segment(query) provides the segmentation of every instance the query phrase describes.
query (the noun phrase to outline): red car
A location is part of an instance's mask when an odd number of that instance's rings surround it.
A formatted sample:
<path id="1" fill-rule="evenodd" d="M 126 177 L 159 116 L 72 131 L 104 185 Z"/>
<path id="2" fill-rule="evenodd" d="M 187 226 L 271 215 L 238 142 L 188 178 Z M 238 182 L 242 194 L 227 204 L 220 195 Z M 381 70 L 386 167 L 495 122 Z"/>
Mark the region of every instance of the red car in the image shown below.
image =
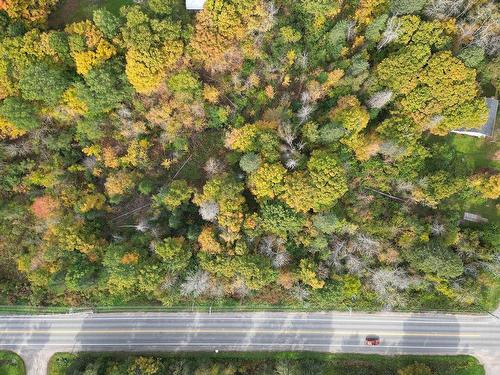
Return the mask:
<path id="1" fill-rule="evenodd" d="M 380 345 L 380 338 L 377 336 L 367 336 L 365 339 L 365 344 L 371 346 L 375 346 Z"/>

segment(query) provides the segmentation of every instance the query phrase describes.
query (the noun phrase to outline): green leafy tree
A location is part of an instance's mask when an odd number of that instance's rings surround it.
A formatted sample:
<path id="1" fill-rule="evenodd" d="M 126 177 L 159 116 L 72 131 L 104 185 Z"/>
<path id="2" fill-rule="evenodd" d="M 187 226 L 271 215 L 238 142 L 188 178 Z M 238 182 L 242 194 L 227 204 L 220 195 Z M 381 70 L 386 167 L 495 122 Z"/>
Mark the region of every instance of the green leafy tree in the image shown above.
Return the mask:
<path id="1" fill-rule="evenodd" d="M 163 204 L 170 210 L 173 210 L 182 204 L 190 199 L 194 191 L 190 188 L 185 180 L 175 180 L 170 184 L 166 190 L 158 195 L 157 199 Z"/>
<path id="2" fill-rule="evenodd" d="M 123 68 L 118 61 L 112 61 L 104 64 L 99 67 L 92 69 L 85 77 L 85 84 L 81 83 L 76 83 L 77 93 L 78 97 L 86 103 L 90 114 L 95 114 L 106 113 L 116 108 L 123 102 L 131 98 L 132 90 L 131 86 L 129 85 L 123 72 Z"/>
<path id="3" fill-rule="evenodd" d="M 479 46 L 468 46 L 461 51 L 458 56 L 468 68 L 476 68 L 484 61 L 485 57 L 485 53 L 484 49 Z"/>
<path id="4" fill-rule="evenodd" d="M 8 97 L 0 105 L 0 119 L 2 118 L 13 124 L 17 128 L 26 131 L 32 130 L 39 126 L 37 114 L 35 108 L 28 102 L 16 97 Z"/>
<path id="5" fill-rule="evenodd" d="M 206 271 L 219 277 L 230 280 L 232 284 L 243 281 L 250 290 L 259 290 L 272 283 L 276 280 L 277 275 L 276 271 L 272 268 L 269 259 L 259 256 L 252 255 L 234 256 L 222 256 L 218 255 L 214 256 L 206 253 L 198 253 L 198 258 L 201 268 Z"/>
<path id="6" fill-rule="evenodd" d="M 127 48 L 126 57 L 126 74 L 128 79 L 137 91 L 141 93 L 148 94 L 157 89 L 168 72 L 173 69 L 175 65 L 182 55 L 184 48 L 181 38 L 181 29 L 179 24 L 173 23 L 167 20 L 160 20 L 148 17 L 148 14 L 141 10 L 140 6 L 135 5 L 121 8 L 122 15 L 126 18 L 126 22 L 121 31 Z"/>
<path id="7" fill-rule="evenodd" d="M 121 25 L 121 20 L 105 8 L 101 8 L 103 9 L 98 9 L 94 11 L 93 15 L 93 19 L 94 23 L 97 27 L 106 37 L 111 39 L 115 37 L 118 33 Z"/>
<path id="8" fill-rule="evenodd" d="M 286 177 L 284 191 L 280 198 L 291 207 L 300 212 L 306 212 L 310 210 L 318 211 L 322 211 L 330 209 L 334 206 L 338 199 L 347 192 L 347 180 L 344 172 L 333 155 L 325 151 L 315 150 L 307 164 L 307 173 L 298 172 Z"/>
<path id="9" fill-rule="evenodd" d="M 191 256 L 191 252 L 187 249 L 187 245 L 183 237 L 177 237 L 173 238 L 166 238 L 161 242 L 157 243 L 154 247 L 155 251 L 162 259 L 165 263 L 168 269 L 173 272 L 178 272 L 186 268 L 189 263 Z"/>
<path id="10" fill-rule="evenodd" d="M 407 93 L 415 87 L 415 79 L 416 75 L 425 65 L 430 57 L 431 53 L 430 48 L 425 45 L 411 45 L 402 48 L 395 53 L 390 55 L 381 62 L 376 68 L 376 74 L 381 85 L 385 86 L 395 91 Z"/>
<path id="11" fill-rule="evenodd" d="M 128 374 L 133 375 L 154 375 L 159 374 L 162 368 L 161 362 L 159 358 L 146 357 L 140 356 L 135 359 L 133 364 L 128 368 Z"/>
<path id="12" fill-rule="evenodd" d="M 69 81 L 64 71 L 60 68 L 42 61 L 38 62 L 35 62 L 23 70 L 19 81 L 19 85 L 23 99 L 43 102 L 48 105 L 56 105 L 59 101 L 63 93 L 69 85 Z"/>
<path id="13" fill-rule="evenodd" d="M 277 201 L 266 201 L 261 206 L 261 210 L 259 218 L 260 227 L 266 232 L 273 233 L 286 238 L 287 234 L 294 235 L 300 231 L 305 223 L 303 215 L 299 214 L 289 207 L 282 203 Z"/>
<path id="14" fill-rule="evenodd" d="M 454 278 L 459 276 L 464 272 L 464 267 L 460 256 L 455 252 L 449 248 L 438 242 L 433 241 L 426 245 L 421 245 L 405 252 L 405 257 L 409 262 L 411 266 L 425 273 L 434 274 L 440 277 L 447 278 Z"/>

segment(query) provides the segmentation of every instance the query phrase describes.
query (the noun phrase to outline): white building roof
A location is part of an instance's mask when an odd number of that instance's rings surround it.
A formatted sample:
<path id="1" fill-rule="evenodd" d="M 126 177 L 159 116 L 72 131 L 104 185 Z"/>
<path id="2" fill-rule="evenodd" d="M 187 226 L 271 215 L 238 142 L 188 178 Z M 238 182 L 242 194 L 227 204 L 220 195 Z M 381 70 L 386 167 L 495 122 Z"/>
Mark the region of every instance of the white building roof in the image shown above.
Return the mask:
<path id="1" fill-rule="evenodd" d="M 205 2 L 207 0 L 186 0 L 186 9 L 189 10 L 202 10 Z"/>
<path id="2" fill-rule="evenodd" d="M 464 215 L 463 220 L 472 222 L 481 223 L 487 223 L 488 221 L 489 220 L 485 218 L 480 215 L 467 212 L 465 212 Z"/>

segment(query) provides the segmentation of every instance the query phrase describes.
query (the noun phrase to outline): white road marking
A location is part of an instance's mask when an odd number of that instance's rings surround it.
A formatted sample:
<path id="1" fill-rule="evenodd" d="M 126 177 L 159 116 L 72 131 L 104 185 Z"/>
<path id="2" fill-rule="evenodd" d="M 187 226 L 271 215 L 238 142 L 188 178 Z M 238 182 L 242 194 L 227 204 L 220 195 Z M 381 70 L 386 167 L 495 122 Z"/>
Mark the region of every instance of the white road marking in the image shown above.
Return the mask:
<path id="1" fill-rule="evenodd" d="M 137 347 L 146 346 L 150 347 L 159 346 L 167 346 L 184 347 L 193 346 L 212 347 L 217 346 L 236 347 L 259 346 L 272 346 L 309 347 L 361 347 L 369 350 L 381 348 L 393 348 L 416 349 L 445 349 L 457 351 L 471 349 L 467 347 L 459 347 L 451 346 L 447 347 L 441 346 L 424 346 L 392 345 L 381 345 L 373 347 L 368 347 L 367 345 L 345 344 L 318 344 L 296 343 L 250 343 L 240 344 L 218 343 L 194 343 L 190 342 L 185 344 L 173 343 L 142 343 L 138 344 L 120 343 L 106 344 L 102 343 L 90 344 L 75 344 L 76 347 L 83 347 L 87 346 L 92 347 L 106 347 L 125 346 L 130 347 L 139 346 Z M 42 344 L 28 343 L 23 345 L 7 344 L 1 346 L 6 347 L 15 347 L 17 348 L 25 346 L 59 346 L 57 347 L 68 346 L 64 344 L 48 343 Z"/>

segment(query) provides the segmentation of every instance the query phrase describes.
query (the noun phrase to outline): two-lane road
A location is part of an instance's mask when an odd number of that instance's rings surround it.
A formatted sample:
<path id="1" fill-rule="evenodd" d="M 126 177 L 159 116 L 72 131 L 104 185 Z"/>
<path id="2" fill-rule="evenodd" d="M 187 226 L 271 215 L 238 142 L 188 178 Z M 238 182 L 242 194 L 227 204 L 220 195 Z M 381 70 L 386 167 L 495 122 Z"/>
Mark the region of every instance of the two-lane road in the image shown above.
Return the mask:
<path id="1" fill-rule="evenodd" d="M 220 313 L 138 314 L 122 314 L 55 315 L 51 316 L 0 316 L 0 347 L 7 348 L 74 350 L 122 350 L 126 349 L 143 350 L 161 349 L 166 350 L 226 350 L 231 349 L 242 350 L 302 350 L 413 353 L 446 353 L 469 352 L 476 350 L 498 350 L 500 339 L 500 323 L 492 317 L 425 314 L 372 314 L 308 313 L 257 313 L 235 314 Z M 368 335 L 379 335 L 382 341 L 379 347 L 366 347 L 363 339 Z"/>
<path id="2" fill-rule="evenodd" d="M 491 358 L 500 357 L 500 321 L 490 316 L 455 315 L 449 314 L 396 314 L 390 313 L 360 314 L 326 313 L 174 313 L 88 314 L 32 316 L 0 316 L 0 349 L 8 349 L 23 353 L 34 351 L 40 352 L 69 351 L 192 351 L 236 350 L 257 351 L 267 350 L 280 351 L 292 350 L 297 351 L 352 352 L 390 354 L 402 353 L 413 354 L 453 354 L 464 353 L 473 354 L 482 353 Z M 382 343 L 375 347 L 366 346 L 363 341 L 367 335 L 379 335 Z"/>

